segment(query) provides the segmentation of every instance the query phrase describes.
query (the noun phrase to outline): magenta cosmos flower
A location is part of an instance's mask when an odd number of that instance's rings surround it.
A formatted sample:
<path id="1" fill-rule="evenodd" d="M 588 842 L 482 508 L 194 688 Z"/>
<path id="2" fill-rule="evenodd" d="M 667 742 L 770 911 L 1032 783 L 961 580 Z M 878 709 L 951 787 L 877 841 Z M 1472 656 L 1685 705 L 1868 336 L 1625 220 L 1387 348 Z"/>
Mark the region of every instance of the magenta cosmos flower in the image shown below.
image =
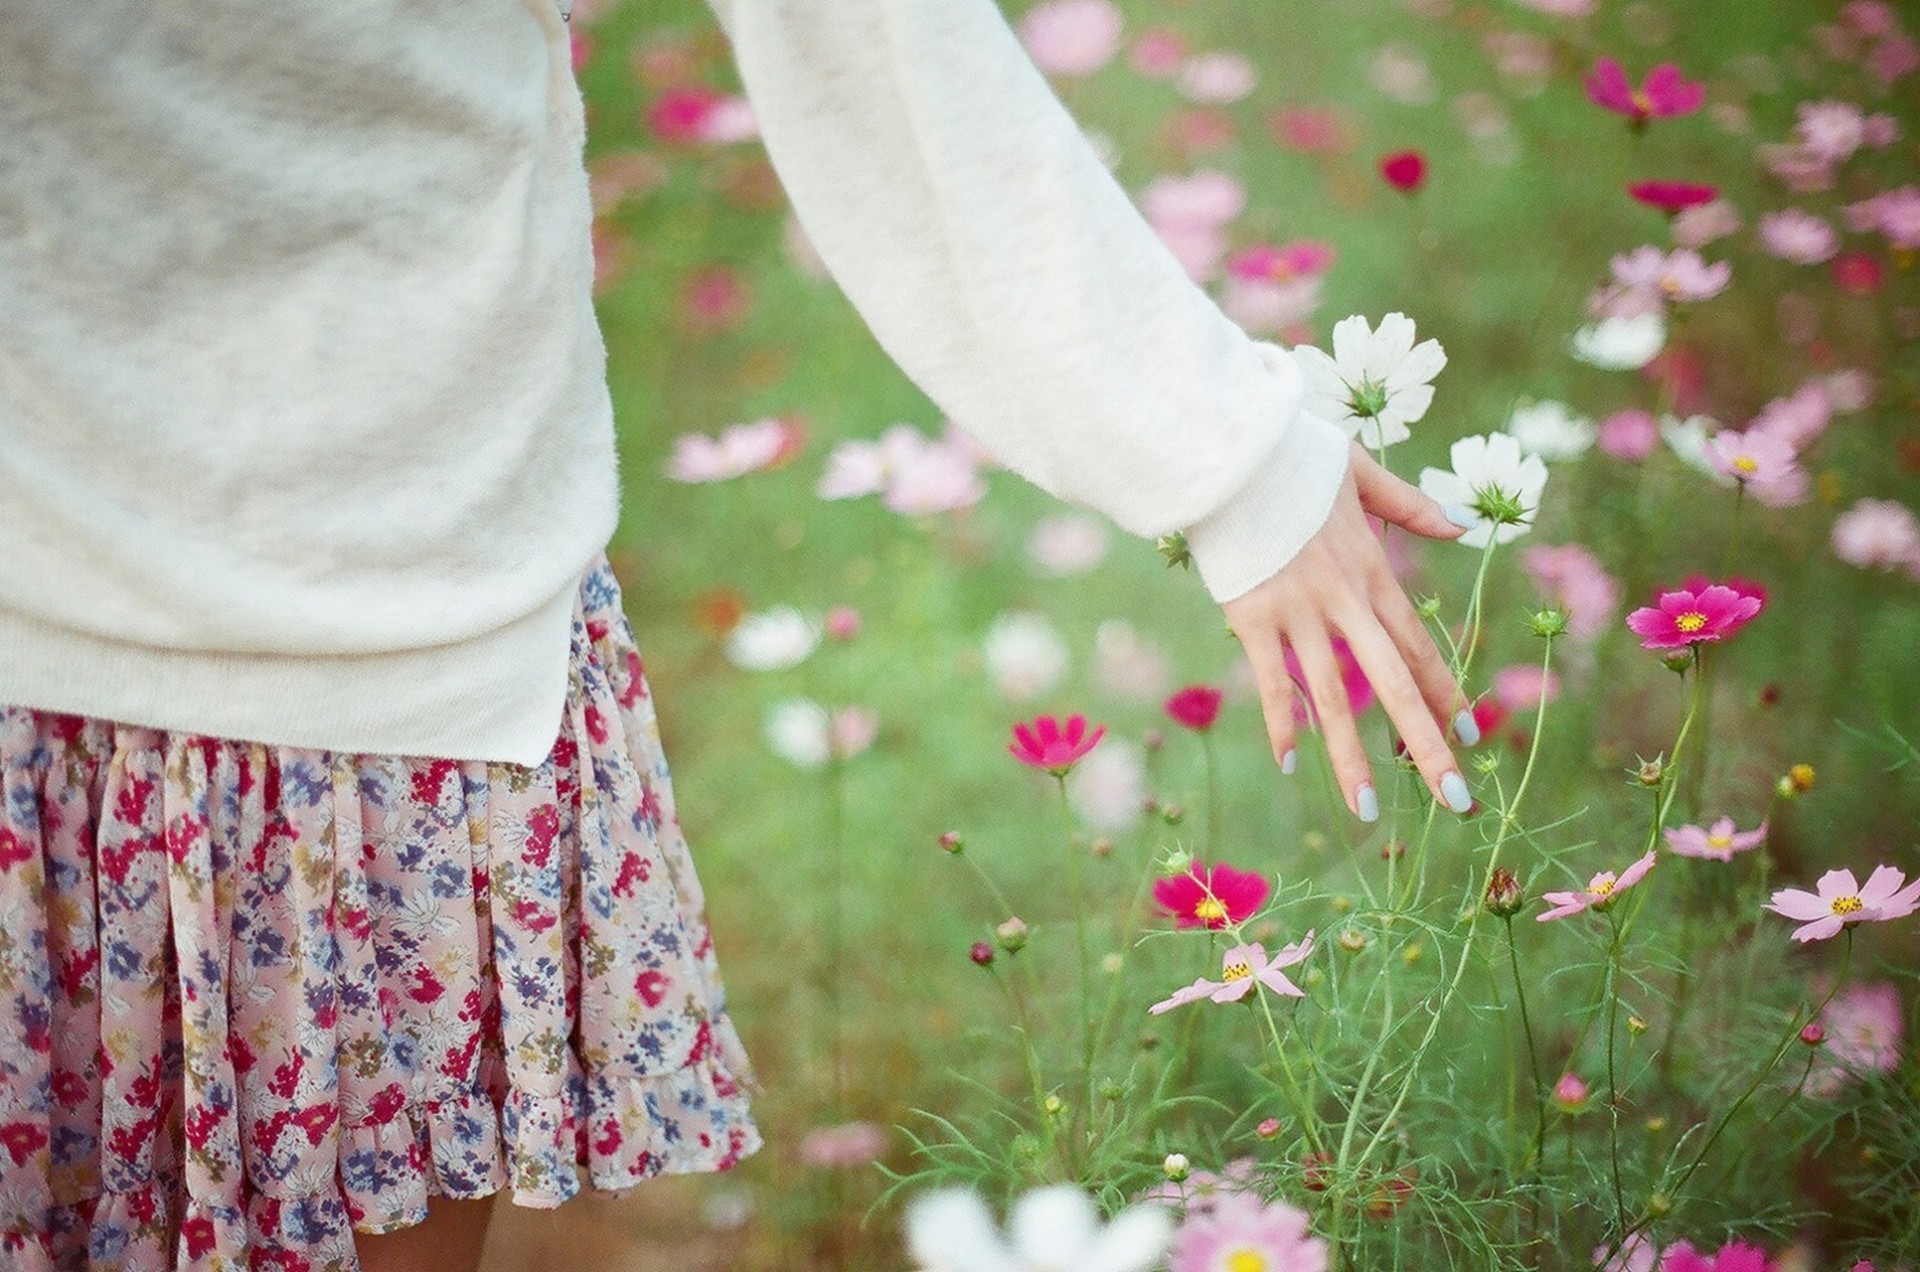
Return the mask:
<path id="1" fill-rule="evenodd" d="M 1761 611 L 1764 602 L 1756 595 L 1743 595 L 1727 585 L 1713 584 L 1697 589 L 1683 589 L 1659 594 L 1657 606 L 1635 609 L 1626 620 L 1628 628 L 1641 637 L 1642 647 L 1650 650 L 1679 649 L 1699 643 L 1717 641 L 1736 632 Z"/>
<path id="2" fill-rule="evenodd" d="M 1764 821 L 1754 831 L 1737 831 L 1731 817 L 1721 817 L 1709 828 L 1690 825 L 1667 829 L 1664 834 L 1669 847 L 1679 855 L 1726 862 L 1731 860 L 1734 853 L 1749 850 L 1764 842 L 1768 824 Z"/>
<path id="3" fill-rule="evenodd" d="M 1186 874 L 1156 881 L 1153 890 L 1155 900 L 1182 928 L 1200 926 L 1218 929 L 1243 922 L 1264 904 L 1270 892 L 1270 886 L 1264 876 L 1222 864 L 1206 866 L 1196 864 Z"/>
<path id="4" fill-rule="evenodd" d="M 1026 765 L 1043 769 L 1056 776 L 1063 775 L 1096 746 L 1104 734 L 1105 725 L 1097 726 L 1089 734 L 1084 716 L 1076 714 L 1068 718 L 1064 726 L 1053 716 L 1039 716 L 1029 724 L 1017 723 L 1013 726 L 1014 742 L 1009 744 L 1009 752 Z"/>
<path id="5" fill-rule="evenodd" d="M 1425 182 L 1428 165 L 1424 155 L 1414 149 L 1389 154 L 1380 162 L 1380 170 L 1384 179 L 1397 190 L 1410 194 L 1418 190 Z"/>
<path id="6" fill-rule="evenodd" d="M 1169 1261 L 1170 1272 L 1325 1272 L 1329 1258 L 1326 1242 L 1311 1235 L 1307 1213 L 1283 1202 L 1263 1202 L 1256 1194 L 1230 1194 L 1204 1214 L 1190 1215 L 1175 1233 Z"/>
<path id="7" fill-rule="evenodd" d="M 1206 731 L 1216 722 L 1223 695 L 1219 689 L 1193 684 L 1181 689 L 1167 699 L 1164 706 L 1169 717 L 1182 726 L 1197 731 Z"/>
<path id="8" fill-rule="evenodd" d="M 1590 100 L 1603 108 L 1626 117 L 1636 126 L 1644 126 L 1650 118 L 1681 116 L 1699 110 L 1704 102 L 1704 86 L 1700 81 L 1684 81 L 1676 64 L 1666 63 L 1655 66 L 1638 88 L 1632 84 L 1620 63 L 1613 58 L 1602 58 L 1586 78 L 1585 85 Z"/>
<path id="9" fill-rule="evenodd" d="M 1876 868 L 1863 887 L 1849 869 L 1829 871 L 1818 880 L 1816 893 L 1793 888 L 1776 891 L 1766 908 L 1803 925 L 1791 933 L 1794 940 L 1802 942 L 1831 938 L 1849 924 L 1905 918 L 1920 907 L 1920 877 L 1907 885 L 1903 871 L 1883 864 Z"/>
<path id="10" fill-rule="evenodd" d="M 1684 1239 L 1664 1249 L 1661 1257 L 1660 1272 L 1770 1272 L 1772 1265 L 1765 1251 L 1761 1248 L 1739 1240 L 1729 1241 L 1712 1255 L 1702 1253 Z"/>
<path id="11" fill-rule="evenodd" d="M 1544 893 L 1544 899 L 1555 907 L 1536 917 L 1541 922 L 1559 919 L 1593 908 L 1604 909 L 1621 893 L 1642 879 L 1655 866 L 1656 854 L 1650 851 L 1617 876 L 1611 871 L 1597 873 L 1584 891 L 1557 891 Z"/>
<path id="12" fill-rule="evenodd" d="M 1712 185 L 1670 181 L 1646 181 L 1630 184 L 1626 190 L 1635 200 L 1661 210 L 1671 216 L 1687 209 L 1707 205 L 1718 197 L 1718 188 Z"/>
<path id="13" fill-rule="evenodd" d="M 1284 996 L 1304 997 L 1305 993 L 1290 980 L 1281 969 L 1300 963 L 1311 955 L 1315 933 L 1311 929 L 1300 942 L 1287 946 L 1269 959 L 1262 944 L 1255 943 L 1236 946 L 1226 951 L 1223 960 L 1222 981 L 1215 982 L 1200 978 L 1149 1008 L 1150 1014 L 1160 1014 L 1173 1008 L 1206 998 L 1218 1003 L 1237 1001 L 1245 997 L 1259 985 Z"/>

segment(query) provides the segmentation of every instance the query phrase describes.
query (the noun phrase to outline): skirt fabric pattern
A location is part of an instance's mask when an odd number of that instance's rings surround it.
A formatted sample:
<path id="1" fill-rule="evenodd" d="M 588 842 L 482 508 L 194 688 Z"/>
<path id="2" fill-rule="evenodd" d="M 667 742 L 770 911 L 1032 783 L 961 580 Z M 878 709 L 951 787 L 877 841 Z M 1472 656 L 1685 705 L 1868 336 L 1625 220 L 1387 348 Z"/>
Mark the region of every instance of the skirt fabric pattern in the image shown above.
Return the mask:
<path id="1" fill-rule="evenodd" d="M 554 1207 L 583 1186 L 618 1192 L 656 1174 L 725 1170 L 760 1145 L 747 1105 L 750 1066 L 726 1012 L 699 886 L 678 822 L 649 687 L 613 572 L 602 554 L 583 575 L 573 621 L 570 682 L 555 746 L 539 767 L 277 747 L 0 705 L 0 1265 L 10 1269 L 358 1269 L 352 1234 L 390 1231 L 424 1219 L 429 1195 L 472 1198 L 508 1189 L 518 1205 Z"/>

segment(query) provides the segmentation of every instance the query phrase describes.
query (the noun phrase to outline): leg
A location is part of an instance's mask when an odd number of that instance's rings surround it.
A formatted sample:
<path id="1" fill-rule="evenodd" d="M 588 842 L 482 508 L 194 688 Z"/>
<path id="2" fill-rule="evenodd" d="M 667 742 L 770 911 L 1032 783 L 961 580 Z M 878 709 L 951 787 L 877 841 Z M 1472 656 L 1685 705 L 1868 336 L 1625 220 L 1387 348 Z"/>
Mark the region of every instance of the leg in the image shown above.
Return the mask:
<path id="1" fill-rule="evenodd" d="M 427 1220 L 392 1233 L 380 1235 L 356 1234 L 357 1252 L 365 1272 L 473 1272 L 477 1270 L 495 1197 L 472 1200 L 453 1200 L 437 1196 L 430 1199 Z"/>

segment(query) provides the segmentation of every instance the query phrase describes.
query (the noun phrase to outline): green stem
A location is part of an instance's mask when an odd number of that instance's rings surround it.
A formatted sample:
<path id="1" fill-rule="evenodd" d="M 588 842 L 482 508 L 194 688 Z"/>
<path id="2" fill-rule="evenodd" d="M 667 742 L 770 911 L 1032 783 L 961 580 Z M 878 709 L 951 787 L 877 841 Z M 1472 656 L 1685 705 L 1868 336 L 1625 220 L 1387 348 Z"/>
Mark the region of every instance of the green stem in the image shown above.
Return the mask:
<path id="1" fill-rule="evenodd" d="M 1064 834 L 1075 920 L 1080 992 L 1079 1021 L 1081 1038 L 1082 1090 L 1081 1108 L 1075 1111 L 1075 1121 L 1083 1114 L 1092 1116 L 1092 1068 L 1093 1028 L 1090 955 L 1087 932 L 1086 903 L 1079 852 L 1074 842 L 1074 824 L 1071 803 L 1067 794 L 1064 772 L 1054 774 L 1061 798 Z M 1075 1153 L 1080 1148 L 1076 1138 Z"/>
<path id="2" fill-rule="evenodd" d="M 1624 1230 L 1627 1224 L 1619 1156 L 1619 1115 L 1620 1095 L 1616 1065 L 1616 1043 L 1619 996 L 1617 985 L 1618 966 L 1622 946 L 1623 928 L 1616 911 L 1610 910 L 1609 916 L 1613 937 L 1608 956 L 1607 985 L 1607 1017 L 1606 1058 L 1609 1093 L 1609 1153 L 1617 1229 Z"/>
<path id="3" fill-rule="evenodd" d="M 1538 1052 L 1518 960 L 1511 915 L 1505 915 L 1503 919 L 1508 939 L 1509 958 L 1528 1054 L 1536 1121 L 1533 1149 L 1522 1171 L 1529 1170 L 1537 1163 L 1543 1148 L 1545 1125 L 1545 1094 L 1544 1081 L 1540 1068 Z"/>
<path id="4" fill-rule="evenodd" d="M 1214 860 L 1217 847 L 1217 829 L 1219 796 L 1216 765 L 1211 728 L 1200 730 L 1205 766 L 1207 795 L 1206 847 L 1208 861 Z"/>

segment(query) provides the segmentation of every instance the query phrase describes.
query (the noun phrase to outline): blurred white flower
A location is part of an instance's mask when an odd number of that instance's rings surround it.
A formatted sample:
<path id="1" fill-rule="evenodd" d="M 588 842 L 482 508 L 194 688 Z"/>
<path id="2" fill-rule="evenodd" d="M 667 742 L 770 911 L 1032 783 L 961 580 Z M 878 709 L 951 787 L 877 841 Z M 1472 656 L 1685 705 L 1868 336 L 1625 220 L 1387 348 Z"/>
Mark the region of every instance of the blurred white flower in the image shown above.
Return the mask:
<path id="1" fill-rule="evenodd" d="M 809 698 L 794 697 L 771 704 L 766 713 L 764 733 L 767 744 L 774 753 L 800 768 L 811 770 L 823 767 L 831 755 L 830 729 L 832 720 L 823 706 Z"/>
<path id="2" fill-rule="evenodd" d="M 823 499 L 846 499 L 879 493 L 889 510 L 905 515 L 928 514 L 971 506 L 984 496 L 986 489 L 974 451 L 946 436 L 933 440 L 909 424 L 891 425 L 877 440 L 842 440 L 830 453 L 816 492 Z"/>
<path id="3" fill-rule="evenodd" d="M 1096 680 L 1104 692 L 1118 698 L 1158 702 L 1167 696 L 1172 686 L 1172 670 L 1169 658 L 1161 648 L 1143 637 L 1126 621 L 1118 618 L 1102 621 L 1095 633 L 1094 655 Z"/>
<path id="4" fill-rule="evenodd" d="M 743 617 L 728 636 L 724 652 L 729 660 L 743 669 L 759 671 L 781 670 L 798 665 L 814 652 L 823 636 L 819 622 L 791 606 L 779 606 Z"/>
<path id="5" fill-rule="evenodd" d="M 870 747 L 877 736 L 880 722 L 876 711 L 862 706 L 847 705 L 832 711 L 829 731 L 829 741 L 832 752 L 837 758 L 848 759 L 858 755 Z"/>
<path id="6" fill-rule="evenodd" d="M 1147 792 L 1144 752 L 1138 745 L 1125 738 L 1108 737 L 1101 746 L 1076 765 L 1067 780 L 1067 797 L 1079 816 L 1092 829 L 1106 833 L 1122 833 L 1135 827 L 1142 820 Z"/>
<path id="7" fill-rule="evenodd" d="M 1040 572 L 1059 577 L 1069 577 L 1084 574 L 1096 568 L 1107 555 L 1111 538 L 1107 523 L 1098 517 L 1076 512 L 1065 512 L 1043 517 L 1035 526 L 1027 541 L 1027 553 Z"/>
<path id="8" fill-rule="evenodd" d="M 1578 329 L 1572 338 L 1572 353 L 1575 358 L 1590 365 L 1606 370 L 1634 370 L 1642 368 L 1658 354 L 1666 343 L 1667 327 L 1664 315 L 1659 310 L 1651 310 L 1640 314 L 1624 317 L 1609 317 Z"/>
<path id="9" fill-rule="evenodd" d="M 1419 50 L 1409 45 L 1398 44 L 1381 47 L 1368 63 L 1367 78 L 1375 89 L 1392 100 L 1407 105 L 1424 105 L 1435 100 L 1436 88 L 1429 64 Z"/>
<path id="10" fill-rule="evenodd" d="M 1550 399 L 1516 406 L 1507 423 L 1505 431 L 1519 442 L 1522 451 L 1550 462 L 1576 458 L 1591 448 L 1598 433 L 1592 419 L 1574 415 L 1565 403 Z"/>
<path id="11" fill-rule="evenodd" d="M 1293 353 L 1305 379 L 1304 410 L 1337 424 L 1372 450 L 1410 437 L 1409 424 L 1422 418 L 1433 400 L 1432 380 L 1447 362 L 1439 342 L 1431 339 L 1415 344 L 1415 323 L 1397 311 L 1382 318 L 1378 330 L 1371 329 L 1365 318 L 1357 315 L 1343 319 L 1333 328 L 1333 356 L 1309 345 L 1296 346 Z"/>
<path id="12" fill-rule="evenodd" d="M 1191 100 L 1204 103 L 1225 103 L 1239 100 L 1251 93 L 1258 81 L 1258 72 L 1252 61 L 1243 55 L 1231 51 L 1199 55 L 1189 58 L 1182 68 L 1177 81 L 1178 91 Z"/>
<path id="13" fill-rule="evenodd" d="M 1012 612 L 997 616 L 985 636 L 984 653 L 989 674 L 1002 696 L 1015 703 L 1046 692 L 1061 682 L 1069 668 L 1069 653 L 1066 643 L 1052 623 L 1041 615 L 1023 612 Z"/>
<path id="14" fill-rule="evenodd" d="M 1682 462 L 1721 485 L 1732 486 L 1736 482 L 1714 463 L 1708 452 L 1708 439 L 1721 428 L 1719 422 L 1704 416 L 1692 416 L 1684 420 L 1665 415 L 1659 424 L 1660 436 Z"/>
<path id="15" fill-rule="evenodd" d="M 1029 1191 L 1016 1202 L 1003 1237 L 985 1203 L 970 1190 L 944 1189 L 922 1195 L 911 1204 L 905 1219 L 909 1251 L 926 1272 L 1146 1272 L 1161 1260 L 1171 1236 L 1174 1219 L 1167 1208 L 1156 1205 L 1135 1205 L 1103 1225 L 1092 1201 L 1074 1185 L 1057 1185 Z"/>
<path id="16" fill-rule="evenodd" d="M 1548 474 L 1539 455 L 1523 455 L 1519 442 L 1508 433 L 1461 438 L 1450 448 L 1451 470 L 1424 468 L 1418 485 L 1422 491 L 1451 510 L 1464 510 L 1478 520 L 1457 542 L 1471 547 L 1485 547 L 1489 542 L 1506 543 L 1530 530 Z"/>
<path id="17" fill-rule="evenodd" d="M 667 466 L 667 475 L 673 480 L 690 483 L 704 483 L 725 480 L 770 466 L 789 457 L 804 444 L 804 435 L 797 425 L 780 419 L 770 418 L 725 427 L 716 438 L 696 433 L 683 434 L 675 439 L 674 449 Z"/>

